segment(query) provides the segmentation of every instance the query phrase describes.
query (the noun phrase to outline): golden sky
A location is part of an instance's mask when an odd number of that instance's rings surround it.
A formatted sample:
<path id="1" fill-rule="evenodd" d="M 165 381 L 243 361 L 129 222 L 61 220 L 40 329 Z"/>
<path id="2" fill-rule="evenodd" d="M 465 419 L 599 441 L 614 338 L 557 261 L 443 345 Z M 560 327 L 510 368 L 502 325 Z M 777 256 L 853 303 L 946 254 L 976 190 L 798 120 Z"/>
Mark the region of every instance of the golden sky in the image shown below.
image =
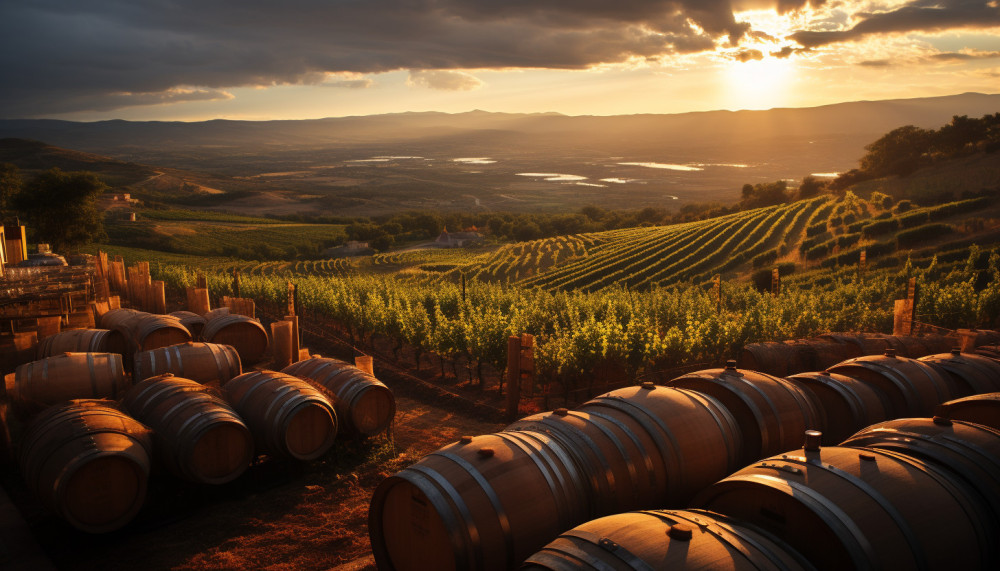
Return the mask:
<path id="1" fill-rule="evenodd" d="M 133 120 L 292 119 L 418 111 L 558 112 L 575 116 L 812 106 L 846 101 L 919 97 L 969 92 L 1000 93 L 1000 0 L 731 0 L 282 0 L 158 0 L 150 3 L 119 0 L 36 0 L 0 4 L 0 118 L 43 117 L 84 120 L 120 118 Z"/>

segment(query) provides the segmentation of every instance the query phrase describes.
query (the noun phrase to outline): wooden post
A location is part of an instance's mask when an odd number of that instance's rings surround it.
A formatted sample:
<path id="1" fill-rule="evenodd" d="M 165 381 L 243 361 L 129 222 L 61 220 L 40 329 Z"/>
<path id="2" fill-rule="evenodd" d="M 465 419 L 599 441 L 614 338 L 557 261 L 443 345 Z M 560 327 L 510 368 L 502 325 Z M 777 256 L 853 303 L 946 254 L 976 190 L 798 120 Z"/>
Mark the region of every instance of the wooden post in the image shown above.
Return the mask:
<path id="1" fill-rule="evenodd" d="M 464 272 L 461 275 L 461 294 L 463 306 L 466 304 L 466 278 Z"/>
<path id="2" fill-rule="evenodd" d="M 273 366 L 275 370 L 283 369 L 297 360 L 297 353 L 293 351 L 293 323 L 289 321 L 276 321 L 271 323 L 271 330 L 273 346 Z"/>
<path id="3" fill-rule="evenodd" d="M 978 333 L 976 330 L 964 329 L 958 329 L 957 331 L 960 343 L 960 349 L 962 353 L 974 353 L 976 348 L 976 342 L 978 337 Z"/>
<path id="4" fill-rule="evenodd" d="M 863 281 L 866 270 L 867 262 L 866 257 L 866 250 L 864 249 L 860 252 L 859 267 L 859 281 Z"/>
<path id="5" fill-rule="evenodd" d="M 507 370 L 506 378 L 507 386 L 507 416 L 510 421 L 515 421 L 518 413 L 518 406 L 520 398 L 520 380 L 521 338 L 518 336 L 509 336 L 508 341 Z"/>
<path id="6" fill-rule="evenodd" d="M 301 341 L 299 327 L 299 316 L 295 315 L 286 315 L 283 319 L 292 323 L 292 355 L 298 355 L 301 345 Z"/>
<path id="7" fill-rule="evenodd" d="M 771 287 L 771 292 L 774 297 L 780 295 L 780 275 L 779 271 L 777 267 L 772 270 Z"/>
<path id="8" fill-rule="evenodd" d="M 187 300 L 188 310 L 199 315 L 203 315 L 209 312 L 211 309 L 209 301 L 208 290 L 204 288 L 187 288 Z"/>
<path id="9" fill-rule="evenodd" d="M 166 314 L 165 282 L 160 280 L 152 281 L 151 291 L 150 289 L 152 299 L 150 309 L 153 313 L 162 314 Z"/>
<path id="10" fill-rule="evenodd" d="M 912 300 L 908 298 L 895 300 L 894 305 L 894 314 L 893 335 L 900 336 L 911 336 L 913 329 L 913 309 Z"/>
<path id="11" fill-rule="evenodd" d="M 233 273 L 233 284 L 232 286 L 233 296 L 238 298 L 241 297 L 240 274 L 238 270 L 234 268 Z"/>
<path id="12" fill-rule="evenodd" d="M 208 287 L 207 282 L 207 278 L 204 274 L 199 274 L 196 278 L 196 288 L 207 289 Z"/>
<path id="13" fill-rule="evenodd" d="M 533 335 L 524 333 L 520 337 L 519 382 L 523 391 L 525 385 L 527 388 L 527 395 L 534 396 L 535 383 L 534 374 L 533 341 Z"/>
<path id="14" fill-rule="evenodd" d="M 373 357 L 366 355 L 359 355 L 355 357 L 355 366 L 359 369 L 366 372 L 371 375 L 374 375 L 373 366 Z"/>

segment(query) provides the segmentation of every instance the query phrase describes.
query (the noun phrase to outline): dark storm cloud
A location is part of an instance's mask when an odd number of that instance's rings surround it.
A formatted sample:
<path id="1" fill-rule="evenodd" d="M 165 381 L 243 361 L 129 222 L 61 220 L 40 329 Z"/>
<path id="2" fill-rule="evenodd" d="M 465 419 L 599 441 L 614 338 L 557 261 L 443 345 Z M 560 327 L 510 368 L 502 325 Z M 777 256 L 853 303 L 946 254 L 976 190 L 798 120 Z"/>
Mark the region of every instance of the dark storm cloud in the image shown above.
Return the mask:
<path id="1" fill-rule="evenodd" d="M 1000 26 L 1000 4 L 995 0 L 918 0 L 892 11 L 875 13 L 855 14 L 861 21 L 850 29 L 838 31 L 800 31 L 790 37 L 805 47 L 815 47 L 832 43 L 850 41 L 872 35 L 921 31 L 932 32 L 960 28 L 987 28 Z"/>
<path id="2" fill-rule="evenodd" d="M 734 10 L 774 7 L 784 12 L 824 4 L 824 0 L 478 0 L 98 0 L 7 0 L 0 3 L 0 117 L 32 116 L 188 100 L 229 98 L 225 90 L 247 86 L 310 84 L 363 88 L 371 84 L 371 79 L 328 79 L 327 73 L 371 74 L 397 70 L 442 71 L 483 68 L 581 69 L 600 64 L 716 50 L 719 44 L 732 49 L 753 30 L 734 18 Z M 416 85 L 468 88 L 475 80 L 447 75 L 417 75 Z M 859 25 L 858 34 L 880 22 L 886 15 L 872 15 Z M 802 36 L 803 46 L 840 40 Z M 951 3 L 943 11 L 956 12 L 967 4 Z M 964 8 L 971 19 L 975 11 Z M 979 16 L 986 8 L 979 2 Z"/>
<path id="3" fill-rule="evenodd" d="M 477 68 L 528 68 L 579 69 L 597 64 L 715 49 L 716 40 L 738 41 L 749 27 L 735 20 L 728 0 L 404 0 L 217 0 L 34 0 L 0 3 L 0 68 L 5 76 L 0 91 L 0 115 L 9 117 L 94 109 L 156 101 L 152 94 L 193 87 L 207 93 L 233 87 L 322 82 L 327 72 L 377 73 L 395 70 L 447 70 Z"/>

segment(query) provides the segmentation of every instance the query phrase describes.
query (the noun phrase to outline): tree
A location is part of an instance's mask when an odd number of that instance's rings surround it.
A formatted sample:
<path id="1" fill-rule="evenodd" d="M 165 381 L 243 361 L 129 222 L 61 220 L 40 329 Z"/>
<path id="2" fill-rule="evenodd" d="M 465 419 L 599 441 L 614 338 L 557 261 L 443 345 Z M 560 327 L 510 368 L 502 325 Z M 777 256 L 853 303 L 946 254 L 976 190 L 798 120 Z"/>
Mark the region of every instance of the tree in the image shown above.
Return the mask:
<path id="1" fill-rule="evenodd" d="M 22 183 L 19 169 L 14 165 L 10 163 L 5 163 L 0 166 L 0 219 L 2 219 L 10 213 L 13 205 L 13 198 L 20 192 Z"/>
<path id="2" fill-rule="evenodd" d="M 779 180 L 772 183 L 762 183 L 755 185 L 745 184 L 742 189 L 742 196 L 741 205 L 744 209 L 748 209 L 776 205 L 787 202 L 788 198 L 786 193 L 787 189 L 787 182 L 784 180 Z"/>
<path id="3" fill-rule="evenodd" d="M 14 208 L 27 219 L 38 240 L 49 243 L 57 251 L 63 251 L 105 238 L 102 216 L 97 207 L 97 198 L 108 188 L 95 174 L 88 172 L 65 172 L 57 168 L 53 168 L 40 174 L 25 185 L 13 200 Z"/>
<path id="4" fill-rule="evenodd" d="M 798 191 L 798 199 L 803 199 L 810 198 L 819 194 L 826 185 L 810 174 L 802 179 Z"/>
<path id="5" fill-rule="evenodd" d="M 925 156 L 933 140 L 934 133 L 914 126 L 908 125 L 891 131 L 876 141 L 865 147 L 867 153 L 860 161 L 861 170 L 875 177 L 894 175 L 904 176 L 923 166 L 927 161 Z"/>

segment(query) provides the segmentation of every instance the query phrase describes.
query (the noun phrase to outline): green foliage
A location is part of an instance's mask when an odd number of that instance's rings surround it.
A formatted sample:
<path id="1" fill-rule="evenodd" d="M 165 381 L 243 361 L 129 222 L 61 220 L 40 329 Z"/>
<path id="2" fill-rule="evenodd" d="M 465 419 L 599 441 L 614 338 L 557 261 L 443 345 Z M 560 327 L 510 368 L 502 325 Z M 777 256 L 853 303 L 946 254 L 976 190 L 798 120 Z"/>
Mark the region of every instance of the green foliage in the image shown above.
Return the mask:
<path id="1" fill-rule="evenodd" d="M 891 219 L 878 220 L 868 223 L 862 227 L 862 234 L 864 238 L 870 238 L 895 231 L 899 229 L 899 221 L 895 218 L 889 218 Z"/>
<path id="2" fill-rule="evenodd" d="M 64 172 L 56 167 L 38 175 L 26 184 L 13 199 L 14 208 L 26 218 L 37 240 L 51 244 L 54 250 L 61 252 L 106 238 L 102 217 L 96 206 L 97 199 L 107 187 L 91 172 Z"/>
<path id="3" fill-rule="evenodd" d="M 828 227 L 828 223 L 826 219 L 811 225 L 806 228 L 806 237 L 813 237 L 826 232 Z"/>
<path id="4" fill-rule="evenodd" d="M 778 257 L 779 253 L 777 249 L 772 249 L 754 257 L 752 261 L 752 268 L 758 268 L 772 264 Z"/>
<path id="5" fill-rule="evenodd" d="M 904 229 L 913 228 L 929 222 L 930 219 L 928 210 L 921 210 L 912 212 L 898 218 L 899 227 Z"/>
<path id="6" fill-rule="evenodd" d="M 932 223 L 920 226 L 899 232 L 896 237 L 898 248 L 908 248 L 922 242 L 948 235 L 954 232 L 954 227 L 948 224 L 942 223 Z"/>
<path id="7" fill-rule="evenodd" d="M 779 180 L 772 183 L 759 183 L 755 185 L 745 184 L 742 188 L 742 194 L 740 204 L 742 208 L 747 209 L 778 205 L 786 202 L 790 199 L 787 190 L 787 181 L 783 180 Z"/>
<path id="8" fill-rule="evenodd" d="M 893 198 L 890 196 L 881 192 L 875 191 L 870 195 L 869 202 L 871 204 L 875 207 L 882 210 L 887 210 L 891 208 L 893 204 Z"/>

